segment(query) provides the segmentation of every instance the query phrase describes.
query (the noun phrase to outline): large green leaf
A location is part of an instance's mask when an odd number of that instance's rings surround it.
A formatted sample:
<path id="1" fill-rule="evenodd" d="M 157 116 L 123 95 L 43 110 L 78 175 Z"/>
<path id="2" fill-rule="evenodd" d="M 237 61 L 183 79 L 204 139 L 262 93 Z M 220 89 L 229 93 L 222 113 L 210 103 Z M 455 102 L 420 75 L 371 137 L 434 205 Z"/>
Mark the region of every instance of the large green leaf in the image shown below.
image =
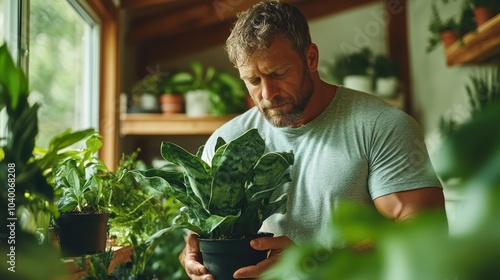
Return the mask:
<path id="1" fill-rule="evenodd" d="M 194 193 L 199 199 L 204 208 L 208 208 L 210 197 L 210 184 L 212 180 L 211 175 L 206 171 L 210 168 L 204 161 L 175 144 L 167 142 L 162 142 L 161 147 L 161 153 L 164 159 L 184 168 L 184 171 L 188 177 L 189 185 Z"/>
<path id="2" fill-rule="evenodd" d="M 157 196 L 165 196 L 165 195 L 174 197 L 179 201 L 190 209 L 198 218 L 203 219 L 208 217 L 209 215 L 200 203 L 191 196 L 187 195 L 186 188 L 182 182 L 182 174 L 175 172 L 171 172 L 160 170 L 150 170 L 144 171 L 138 170 L 128 171 L 140 185 L 151 193 Z"/>
<path id="3" fill-rule="evenodd" d="M 212 214 L 224 216 L 236 214 L 244 203 L 245 187 L 245 183 L 251 174 L 253 168 L 266 149 L 264 141 L 260 136 L 257 129 L 251 129 L 239 137 L 222 146 L 218 149 L 214 158 L 218 158 L 217 162 L 218 166 L 212 166 L 214 180 L 213 178 L 211 197 L 209 209 Z M 223 154 L 218 156 L 219 152 Z"/>
<path id="4" fill-rule="evenodd" d="M 7 47 L 5 44 L 0 47 L 0 84 L 5 90 L 0 90 L 0 109 L 6 106 L 10 110 L 16 111 L 19 105 L 21 98 L 26 99 L 29 93 L 27 80 L 23 72 L 15 66 L 15 64 L 10 55 Z"/>
<path id="5" fill-rule="evenodd" d="M 254 169 L 254 172 L 252 180 L 246 192 L 246 197 L 248 201 L 252 200 L 252 196 L 253 196 L 257 193 L 268 190 L 273 189 L 273 186 L 276 186 L 290 166 L 294 163 L 294 157 L 293 153 L 289 152 L 282 152 L 280 153 L 267 153 L 259 160 Z"/>

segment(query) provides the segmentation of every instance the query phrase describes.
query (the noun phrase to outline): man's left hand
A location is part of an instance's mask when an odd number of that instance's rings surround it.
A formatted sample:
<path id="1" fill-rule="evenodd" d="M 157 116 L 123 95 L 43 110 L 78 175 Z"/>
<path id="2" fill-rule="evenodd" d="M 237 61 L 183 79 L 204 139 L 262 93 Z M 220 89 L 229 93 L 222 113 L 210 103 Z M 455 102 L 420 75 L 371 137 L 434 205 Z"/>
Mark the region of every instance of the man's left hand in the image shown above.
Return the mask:
<path id="1" fill-rule="evenodd" d="M 278 260 L 281 253 L 288 246 L 293 243 L 287 236 L 282 236 L 278 237 L 263 237 L 252 240 L 250 244 L 253 248 L 257 250 L 270 251 L 268 258 L 262 261 L 255 265 L 251 266 L 244 267 L 237 270 L 233 275 L 234 279 L 245 278 L 257 278 Z"/>

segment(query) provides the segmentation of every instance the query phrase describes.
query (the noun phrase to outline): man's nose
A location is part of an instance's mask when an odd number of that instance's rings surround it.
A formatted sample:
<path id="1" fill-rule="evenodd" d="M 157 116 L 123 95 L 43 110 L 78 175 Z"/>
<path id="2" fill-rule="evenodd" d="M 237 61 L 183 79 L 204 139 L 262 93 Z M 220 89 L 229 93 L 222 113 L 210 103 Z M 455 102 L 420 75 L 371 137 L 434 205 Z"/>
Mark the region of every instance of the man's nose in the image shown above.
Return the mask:
<path id="1" fill-rule="evenodd" d="M 279 88 L 275 82 L 267 79 L 262 82 L 262 98 L 266 100 L 270 100 L 272 99 L 279 94 Z"/>

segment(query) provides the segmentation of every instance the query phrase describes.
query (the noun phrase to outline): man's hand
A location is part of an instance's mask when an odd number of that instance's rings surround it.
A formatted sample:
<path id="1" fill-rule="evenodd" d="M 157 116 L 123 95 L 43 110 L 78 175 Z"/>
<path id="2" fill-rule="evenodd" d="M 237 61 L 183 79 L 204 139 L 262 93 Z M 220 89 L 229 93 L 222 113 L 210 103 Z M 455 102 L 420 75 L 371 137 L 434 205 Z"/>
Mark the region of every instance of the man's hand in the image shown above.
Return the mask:
<path id="1" fill-rule="evenodd" d="M 243 278 L 257 278 L 266 270 L 276 262 L 279 258 L 280 253 L 288 246 L 293 242 L 286 236 L 281 236 L 279 237 L 263 237 L 252 240 L 250 244 L 254 249 L 259 250 L 271 250 L 267 259 L 264 260 L 253 266 L 244 267 L 237 270 L 233 275 L 234 279 Z"/>
<path id="2" fill-rule="evenodd" d="M 199 258 L 200 254 L 199 247 L 199 243 L 197 239 L 197 235 L 194 233 L 190 233 L 186 239 L 186 246 L 179 256 L 179 260 L 181 264 L 184 268 L 186 272 L 190 279 L 197 280 L 212 280 L 214 279 L 212 275 L 208 273 L 206 267 L 201 264 Z"/>

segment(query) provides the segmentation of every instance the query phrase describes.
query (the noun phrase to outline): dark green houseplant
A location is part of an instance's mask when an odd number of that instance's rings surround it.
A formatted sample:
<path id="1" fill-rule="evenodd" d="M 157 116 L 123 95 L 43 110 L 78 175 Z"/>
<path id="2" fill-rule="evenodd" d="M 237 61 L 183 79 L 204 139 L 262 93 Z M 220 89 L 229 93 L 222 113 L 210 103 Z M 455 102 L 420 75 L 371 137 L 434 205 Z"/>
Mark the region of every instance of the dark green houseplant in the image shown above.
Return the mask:
<path id="1" fill-rule="evenodd" d="M 194 116 L 200 115 L 196 112 L 201 110 L 197 108 L 204 108 L 206 112 L 212 115 L 217 116 L 234 113 L 242 113 L 246 108 L 245 98 L 246 94 L 242 81 L 233 75 L 210 66 L 205 68 L 199 61 L 194 61 L 189 64 L 189 71 L 181 71 L 176 73 L 167 79 L 166 86 L 172 87 L 178 91 L 184 93 L 186 105 L 186 114 Z M 206 104 L 199 104 L 201 100 L 205 100 Z"/>
<path id="2" fill-rule="evenodd" d="M 283 213 L 286 209 L 287 194 L 282 190 L 284 184 L 290 181 L 289 170 L 294 158 L 292 152 L 279 152 L 265 153 L 265 143 L 256 129 L 252 129 L 227 144 L 222 138 L 218 139 L 215 153 L 210 166 L 200 158 L 203 146 L 195 156 L 173 143 L 162 142 L 161 155 L 167 160 L 183 168 L 183 172 L 170 172 L 161 170 L 135 171 L 130 172 L 139 183 L 159 196 L 173 196 L 184 205 L 173 226 L 160 231 L 152 237 L 155 238 L 176 228 L 187 228 L 199 234 L 204 263 L 216 279 L 231 279 L 235 270 L 241 267 L 254 264 L 265 258 L 266 252 L 255 251 L 250 247 L 248 238 L 255 238 L 264 220 L 272 214 Z M 224 254 L 227 258 L 219 262 L 212 260 L 212 253 L 205 250 L 214 243 L 221 243 L 223 247 L 233 252 Z M 235 249 L 236 243 L 243 243 L 241 249 Z"/>
<path id="3" fill-rule="evenodd" d="M 55 225 L 63 256 L 75 256 L 102 251 L 105 249 L 107 236 L 107 222 L 109 217 L 108 213 L 102 211 L 102 202 L 104 181 L 109 172 L 103 162 L 95 156 L 98 150 L 103 146 L 99 135 L 96 133 L 87 138 L 85 144 L 85 148 L 76 150 L 66 159 L 57 163 L 53 173 L 50 177 L 50 181 L 53 185 L 58 195 L 56 204 L 61 215 L 55 221 Z"/>
<path id="4" fill-rule="evenodd" d="M 35 139 L 38 133 L 38 104 L 29 104 L 28 99 L 29 94 L 28 81 L 21 69 L 16 66 L 5 45 L 0 45 L 0 114 L 6 112 L 7 117 L 5 130 L 0 139 L 0 180 L 1 184 L 0 193 L 0 217 L 4 223 L 0 231 L 0 249 L 4 254 L 3 264 L 0 279 L 49 279 L 62 278 L 64 270 L 56 252 L 52 247 L 38 239 L 34 231 L 27 227 L 24 218 L 41 209 L 53 209 L 54 191 L 47 182 L 39 163 L 34 158 Z M 30 268 L 25 270 L 25 264 L 29 264 Z"/>

